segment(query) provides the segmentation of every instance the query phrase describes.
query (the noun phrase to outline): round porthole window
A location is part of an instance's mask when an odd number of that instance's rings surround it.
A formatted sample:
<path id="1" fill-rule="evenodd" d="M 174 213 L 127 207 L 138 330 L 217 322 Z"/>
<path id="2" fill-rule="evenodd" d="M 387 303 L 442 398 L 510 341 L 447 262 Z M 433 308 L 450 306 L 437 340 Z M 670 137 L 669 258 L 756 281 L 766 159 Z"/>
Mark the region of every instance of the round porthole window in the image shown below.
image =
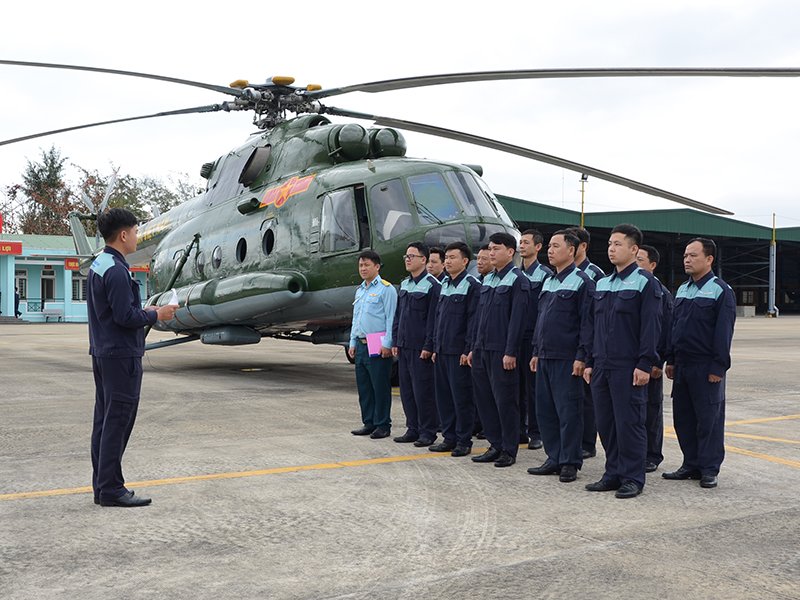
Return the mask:
<path id="1" fill-rule="evenodd" d="M 212 253 L 212 268 L 217 269 L 220 267 L 221 263 L 222 254 L 220 246 L 216 246 Z"/>
<path id="2" fill-rule="evenodd" d="M 246 256 L 247 250 L 247 244 L 245 239 L 241 238 L 237 243 L 236 252 L 236 258 L 239 263 L 243 262 Z"/>
<path id="3" fill-rule="evenodd" d="M 268 229 L 265 233 L 262 239 L 262 250 L 265 255 L 269 255 L 274 248 L 275 241 L 275 237 L 274 233 L 272 229 Z"/>
<path id="4" fill-rule="evenodd" d="M 198 273 L 202 275 L 204 273 L 205 263 L 206 261 L 204 252 L 200 252 L 197 257 L 196 261 L 196 265 Z"/>

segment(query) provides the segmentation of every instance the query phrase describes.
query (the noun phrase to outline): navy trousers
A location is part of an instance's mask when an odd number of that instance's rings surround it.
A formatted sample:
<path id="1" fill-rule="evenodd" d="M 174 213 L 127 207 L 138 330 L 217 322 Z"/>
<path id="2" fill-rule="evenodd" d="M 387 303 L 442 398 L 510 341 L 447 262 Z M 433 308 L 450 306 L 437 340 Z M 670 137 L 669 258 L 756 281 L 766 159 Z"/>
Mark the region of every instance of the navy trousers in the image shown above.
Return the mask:
<path id="1" fill-rule="evenodd" d="M 520 377 L 520 436 L 526 435 L 533 440 L 541 439 L 536 410 L 536 373 L 532 372 L 529 367 L 532 356 L 532 338 L 523 338 L 518 359 L 518 369 Z"/>
<path id="2" fill-rule="evenodd" d="M 606 454 L 605 472 L 602 479 L 606 483 L 623 484 L 631 480 L 642 489 L 645 483 L 645 465 L 647 438 L 645 428 L 646 402 L 646 386 L 633 386 L 633 369 L 609 369 L 595 368 L 592 373 L 591 386 L 598 432 Z"/>
<path id="3" fill-rule="evenodd" d="M 591 386 L 584 381 L 583 418 L 582 449 L 592 453 L 596 453 L 596 445 L 598 433 L 595 412 L 595 406 L 592 394 Z"/>
<path id="4" fill-rule="evenodd" d="M 539 359 L 537 365 L 536 392 L 537 412 L 541 436 L 548 459 L 545 464 L 553 466 L 573 465 L 580 469 L 583 463 L 581 441 L 583 426 L 583 414 L 584 382 L 582 378 L 572 375 L 573 360 L 561 360 Z"/>
<path id="5" fill-rule="evenodd" d="M 664 377 L 662 373 L 662 376 L 656 379 L 651 378 L 647 386 L 646 420 L 645 424 L 647 436 L 647 451 L 646 456 L 647 460 L 658 465 L 662 462 L 664 457 L 662 452 L 664 427 L 663 426 L 663 383 Z"/>
<path id="6" fill-rule="evenodd" d="M 92 363 L 96 389 L 93 430 L 91 440 L 91 455 L 93 470 L 93 488 L 95 497 L 105 501 L 114 500 L 127 493 L 122 472 L 121 461 L 135 422 L 139 401 L 142 376 L 141 357 L 115 359 L 92 357 Z"/>
<path id="7" fill-rule="evenodd" d="M 494 351 L 474 350 L 472 363 L 473 391 L 486 438 L 490 443 L 492 448 L 505 451 L 515 458 L 519 447 L 519 376 L 518 371 L 521 367 L 518 360 L 516 370 L 505 370 L 503 366 L 503 351 Z"/>
<path id="8" fill-rule="evenodd" d="M 680 447 L 684 455 L 683 466 L 688 469 L 699 469 L 703 475 L 718 475 L 724 456 L 725 384 L 725 379 L 716 383 L 708 382 L 709 364 L 675 364 L 672 395 L 674 424 Z"/>
<path id="9" fill-rule="evenodd" d="M 370 357 L 367 344 L 360 342 L 356 344 L 355 365 L 356 380 L 362 421 L 365 427 L 374 429 L 378 428 L 391 432 L 391 369 L 394 358 Z"/>
<path id="10" fill-rule="evenodd" d="M 468 447 L 472 446 L 472 436 L 475 414 L 472 390 L 472 380 L 471 369 L 467 366 L 460 366 L 460 355 L 442 354 L 438 353 L 434 365 L 436 400 L 445 443 Z"/>
<path id="11" fill-rule="evenodd" d="M 420 359 L 421 349 L 399 348 L 398 355 L 398 363 L 401 400 L 406 417 L 407 432 L 412 436 L 436 440 L 439 421 L 435 398 L 434 373 L 432 359 Z"/>

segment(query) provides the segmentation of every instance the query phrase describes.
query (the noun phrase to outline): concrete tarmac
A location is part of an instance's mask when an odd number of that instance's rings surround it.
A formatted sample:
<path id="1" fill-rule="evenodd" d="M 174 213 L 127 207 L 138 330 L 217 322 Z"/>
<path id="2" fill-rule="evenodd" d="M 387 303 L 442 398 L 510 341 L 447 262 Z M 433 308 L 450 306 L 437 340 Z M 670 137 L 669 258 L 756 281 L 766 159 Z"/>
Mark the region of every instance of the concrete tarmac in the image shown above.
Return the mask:
<path id="1" fill-rule="evenodd" d="M 604 455 L 587 460 L 575 484 L 526 474 L 526 469 L 544 462 L 544 451 L 520 450 L 517 464 L 504 470 L 392 442 L 352 436 L 349 431 L 360 426 L 353 370 L 340 347 L 271 340 L 252 346 L 224 348 L 191 343 L 147 353 L 139 416 L 122 465 L 129 486 L 154 503 L 134 510 L 93 505 L 89 449 L 94 391 L 85 324 L 0 325 L 0 599 L 135 599 L 500 598 L 800 599 L 800 342 L 800 317 L 739 319 L 733 347 L 734 365 L 727 378 L 727 451 L 717 489 L 702 490 L 696 481 L 666 481 L 660 473 L 681 466 L 681 451 L 669 426 L 664 443 L 665 462 L 649 477 L 642 496 L 625 500 L 583 489 L 602 475 Z M 402 407 L 395 396 L 393 436 L 404 433 Z M 667 397 L 664 423 L 671 425 L 671 402 Z M 154 331 L 151 341 L 171 337 Z"/>

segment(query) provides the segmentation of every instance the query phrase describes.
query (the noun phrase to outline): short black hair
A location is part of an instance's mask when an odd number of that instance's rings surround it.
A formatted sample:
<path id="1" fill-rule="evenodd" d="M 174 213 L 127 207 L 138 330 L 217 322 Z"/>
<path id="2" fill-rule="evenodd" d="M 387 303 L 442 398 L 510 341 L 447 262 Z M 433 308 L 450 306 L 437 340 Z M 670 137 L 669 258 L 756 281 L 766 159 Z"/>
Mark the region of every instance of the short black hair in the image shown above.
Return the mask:
<path id="1" fill-rule="evenodd" d="M 687 242 L 687 246 L 694 242 L 699 242 L 703 247 L 703 251 L 706 256 L 716 257 L 716 245 L 714 241 L 708 238 L 700 237 L 695 237 Z"/>
<path id="2" fill-rule="evenodd" d="M 534 229 L 528 229 L 524 231 L 523 230 L 522 235 L 531 235 L 533 240 L 534 244 L 538 245 L 539 244 L 543 244 L 544 239 L 542 234 L 538 230 Z"/>
<path id="3" fill-rule="evenodd" d="M 566 229 L 572 232 L 578 237 L 580 243 L 587 243 L 587 250 L 590 243 L 591 237 L 590 233 L 584 228 L 573 226 Z"/>
<path id="4" fill-rule="evenodd" d="M 516 239 L 510 234 L 506 232 L 496 232 L 489 237 L 490 244 L 491 243 L 507 246 L 506 247 L 515 251 L 516 253 L 517 247 Z"/>
<path id="5" fill-rule="evenodd" d="M 616 225 L 611 231 L 611 234 L 618 233 L 622 233 L 630 241 L 632 245 L 640 246 L 643 240 L 643 235 L 640 229 L 634 225 L 627 223 Z"/>
<path id="6" fill-rule="evenodd" d="M 102 236 L 107 243 L 114 241 L 122 230 L 131 228 L 138 225 L 138 218 L 131 212 L 125 209 L 119 208 L 112 208 L 107 211 L 100 214 L 97 218 L 97 226 Z"/>
<path id="7" fill-rule="evenodd" d="M 574 228 L 567 228 L 569 229 L 559 230 L 552 234 L 551 238 L 557 235 L 561 235 L 564 239 L 566 244 L 573 247 L 576 254 L 581 243 L 582 243 L 579 237 L 575 232 Z"/>
<path id="8" fill-rule="evenodd" d="M 484 250 L 488 251 L 489 249 L 489 244 L 487 243 L 488 244 L 483 244 L 479 249 L 479 251 L 483 251 Z"/>
<path id="9" fill-rule="evenodd" d="M 441 261 L 443 262 L 445 258 L 445 249 L 440 246 L 432 246 L 434 247 L 430 247 L 430 254 L 435 254 L 439 255 Z"/>
<path id="10" fill-rule="evenodd" d="M 467 244 L 460 241 L 450 243 L 445 249 L 445 252 L 453 250 L 457 250 L 461 252 L 463 258 L 470 260 L 472 259 L 472 254 L 471 250 Z"/>
<path id="11" fill-rule="evenodd" d="M 424 256 L 427 262 L 430 255 L 430 249 L 428 245 L 421 241 L 415 241 L 408 244 L 407 247 L 412 247 L 416 249 Z"/>
<path id="12" fill-rule="evenodd" d="M 655 247 L 648 245 L 640 245 L 639 249 L 644 251 L 647 253 L 649 262 L 658 264 L 660 261 L 660 255 L 658 251 Z"/>
<path id="13" fill-rule="evenodd" d="M 372 250 L 365 250 L 360 253 L 358 257 L 359 261 L 363 259 L 372 261 L 375 265 L 381 266 L 381 259 L 378 253 Z"/>

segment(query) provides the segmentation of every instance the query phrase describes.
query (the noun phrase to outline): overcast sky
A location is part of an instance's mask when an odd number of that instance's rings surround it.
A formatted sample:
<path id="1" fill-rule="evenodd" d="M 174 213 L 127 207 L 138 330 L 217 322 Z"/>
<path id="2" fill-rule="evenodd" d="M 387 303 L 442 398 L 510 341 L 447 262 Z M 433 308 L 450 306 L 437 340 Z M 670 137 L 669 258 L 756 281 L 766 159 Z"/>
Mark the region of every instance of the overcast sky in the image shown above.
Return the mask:
<path id="1" fill-rule="evenodd" d="M 325 88 L 416 75 L 489 70 L 595 67 L 800 67 L 800 3 L 789 0 L 723 0 L 519 2 L 478 3 L 433 1 L 252 3 L 141 1 L 134 3 L 44 1 L 4 6 L 0 54 L 1 59 L 85 65 L 157 74 L 222 85 L 241 78 L 257 83 L 273 75 L 294 76 L 299 84 L 318 83 Z M 794 175 L 798 169 L 800 79 L 615 78 L 574 80 L 541 80 L 462 84 L 375 94 L 353 93 L 326 102 L 348 109 L 437 125 L 507 142 L 579 162 L 733 211 L 736 219 L 770 226 L 775 212 L 779 227 L 800 226 L 800 193 Z M 216 113 L 155 119 L 86 130 L 0 147 L 0 186 L 18 182 L 28 160 L 55 144 L 72 163 L 109 173 L 111 162 L 125 174 L 167 177 L 185 171 L 199 182 L 199 167 L 241 144 L 252 130 L 250 114 Z M 66 126 L 210 104 L 230 99 L 209 91 L 178 85 L 117 76 L 0 65 L 0 140 Z M 406 132 L 410 156 L 482 164 L 485 179 L 494 192 L 570 209 L 580 210 L 579 174 L 486 149 Z M 586 186 L 587 211 L 680 207 L 676 204 L 591 178 Z"/>

